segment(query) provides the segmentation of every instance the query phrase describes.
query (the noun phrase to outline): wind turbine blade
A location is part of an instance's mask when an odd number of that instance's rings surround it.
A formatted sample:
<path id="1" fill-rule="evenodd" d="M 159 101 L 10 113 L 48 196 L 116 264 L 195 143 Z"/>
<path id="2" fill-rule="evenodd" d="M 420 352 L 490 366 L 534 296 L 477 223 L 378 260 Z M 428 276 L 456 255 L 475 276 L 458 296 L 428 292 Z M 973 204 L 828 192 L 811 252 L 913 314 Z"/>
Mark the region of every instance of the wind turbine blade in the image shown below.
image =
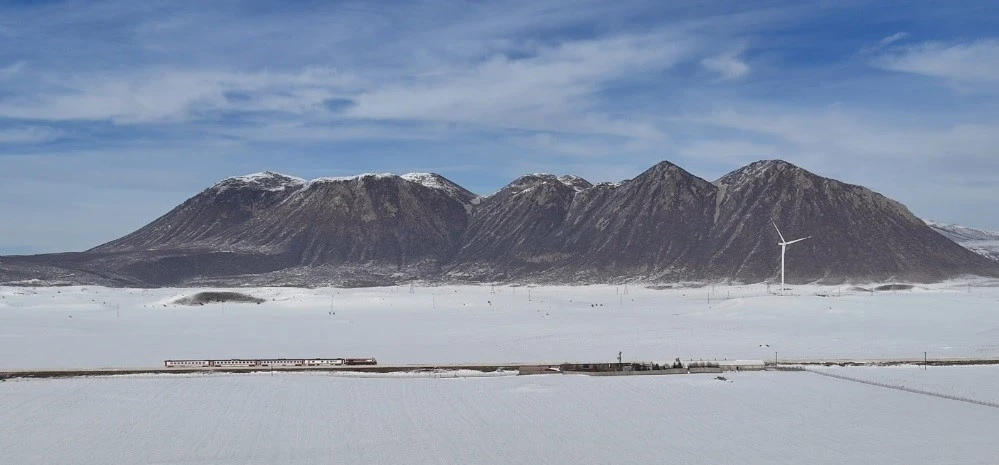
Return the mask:
<path id="1" fill-rule="evenodd" d="M 781 238 L 781 242 L 786 242 L 780 231 L 775 222 L 773 222 L 773 224 L 778 233 L 779 237 Z"/>
<path id="2" fill-rule="evenodd" d="M 805 240 L 811 238 L 811 236 L 809 236 L 795 240 L 787 242 L 785 243 L 787 244 L 791 244 Z"/>

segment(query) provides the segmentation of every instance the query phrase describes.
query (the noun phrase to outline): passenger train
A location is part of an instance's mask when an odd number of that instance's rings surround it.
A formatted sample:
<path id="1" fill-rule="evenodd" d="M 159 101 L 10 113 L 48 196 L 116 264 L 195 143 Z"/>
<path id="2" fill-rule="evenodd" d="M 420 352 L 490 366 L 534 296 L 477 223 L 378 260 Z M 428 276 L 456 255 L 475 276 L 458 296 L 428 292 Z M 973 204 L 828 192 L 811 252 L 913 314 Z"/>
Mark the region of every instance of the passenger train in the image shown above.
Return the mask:
<path id="1" fill-rule="evenodd" d="M 168 368 L 228 368 L 261 367 L 312 367 L 354 365 L 377 365 L 376 358 L 330 358 L 296 359 L 278 358 L 280 359 L 226 359 L 216 360 L 212 359 L 196 360 L 164 360 L 164 366 Z"/>

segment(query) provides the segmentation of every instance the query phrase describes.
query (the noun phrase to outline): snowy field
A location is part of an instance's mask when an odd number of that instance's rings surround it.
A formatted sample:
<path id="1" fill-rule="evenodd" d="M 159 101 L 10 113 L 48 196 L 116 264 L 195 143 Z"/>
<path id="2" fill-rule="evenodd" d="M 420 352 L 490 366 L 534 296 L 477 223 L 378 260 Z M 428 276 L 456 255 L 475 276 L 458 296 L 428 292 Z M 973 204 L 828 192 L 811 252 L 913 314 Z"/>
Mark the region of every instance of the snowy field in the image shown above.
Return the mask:
<path id="1" fill-rule="evenodd" d="M 870 367 L 835 367 L 809 368 L 810 370 L 839 375 L 862 380 L 883 383 L 942 394 L 967 398 L 985 402 L 999 403 L 999 365 L 979 366 L 952 366 L 932 367 L 913 366 Z"/>
<path id="2" fill-rule="evenodd" d="M 596 286 L 568 287 L 414 287 L 355 289 L 258 288 L 238 290 L 265 299 L 262 304 L 215 304 L 192 307 L 170 303 L 175 299 L 200 289 L 0 288 L 0 369 L 154 367 L 171 358 L 363 357 L 376 357 L 380 364 L 599 361 L 612 361 L 621 350 L 625 360 L 663 361 L 681 358 L 773 359 L 776 351 L 782 359 L 921 359 L 924 350 L 933 358 L 968 357 L 999 357 L 999 287 L 981 281 L 971 288 L 962 283 L 946 283 L 905 291 L 869 293 L 844 287 L 795 286 L 795 296 L 771 296 L 764 285 L 726 286 L 660 290 L 634 287 Z"/>
<path id="3" fill-rule="evenodd" d="M 642 464 L 665 463 L 704 464 L 992 464 L 997 458 L 996 433 L 999 429 L 999 415 L 995 409 L 848 382 L 841 382 L 810 373 L 727 373 L 728 381 L 715 380 L 713 375 L 598 377 L 560 375 L 455 379 L 347 379 L 318 374 L 275 374 L 82 378 L 46 380 L 11 380 L 0 384 L 0 457 L 4 463 L 61 465 L 169 464 L 516 464 Z"/>

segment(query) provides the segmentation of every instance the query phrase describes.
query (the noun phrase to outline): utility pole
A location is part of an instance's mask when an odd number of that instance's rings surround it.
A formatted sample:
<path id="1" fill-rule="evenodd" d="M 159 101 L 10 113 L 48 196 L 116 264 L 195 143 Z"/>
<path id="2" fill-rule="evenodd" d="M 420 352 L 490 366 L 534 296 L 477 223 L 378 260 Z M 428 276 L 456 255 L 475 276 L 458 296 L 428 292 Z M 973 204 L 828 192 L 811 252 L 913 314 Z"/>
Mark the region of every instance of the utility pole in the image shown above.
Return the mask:
<path id="1" fill-rule="evenodd" d="M 623 371 L 622 354 L 621 350 L 620 352 L 619 350 L 618 359 L 618 365 L 619 371 Z"/>
<path id="2" fill-rule="evenodd" d="M 779 365 L 778 352 L 775 351 L 775 367 L 777 367 Z"/>
<path id="3" fill-rule="evenodd" d="M 927 370 L 928 360 L 927 352 L 924 351 L 924 371 Z"/>

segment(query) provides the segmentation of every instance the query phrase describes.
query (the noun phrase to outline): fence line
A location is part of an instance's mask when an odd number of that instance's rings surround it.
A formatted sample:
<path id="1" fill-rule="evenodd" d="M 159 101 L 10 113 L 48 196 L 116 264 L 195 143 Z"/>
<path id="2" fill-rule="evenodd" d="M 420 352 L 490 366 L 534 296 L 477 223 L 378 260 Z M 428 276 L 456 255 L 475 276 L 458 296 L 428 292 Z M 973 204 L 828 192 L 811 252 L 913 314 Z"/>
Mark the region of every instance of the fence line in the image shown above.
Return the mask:
<path id="1" fill-rule="evenodd" d="M 939 393 L 920 389 L 910 388 L 904 386 L 892 384 L 866 380 L 809 369 L 805 369 L 805 371 L 820 375 L 847 381 L 855 382 L 880 387 L 946 399 L 995 408 L 999 408 L 999 403 L 983 401 L 970 398 Z"/>

